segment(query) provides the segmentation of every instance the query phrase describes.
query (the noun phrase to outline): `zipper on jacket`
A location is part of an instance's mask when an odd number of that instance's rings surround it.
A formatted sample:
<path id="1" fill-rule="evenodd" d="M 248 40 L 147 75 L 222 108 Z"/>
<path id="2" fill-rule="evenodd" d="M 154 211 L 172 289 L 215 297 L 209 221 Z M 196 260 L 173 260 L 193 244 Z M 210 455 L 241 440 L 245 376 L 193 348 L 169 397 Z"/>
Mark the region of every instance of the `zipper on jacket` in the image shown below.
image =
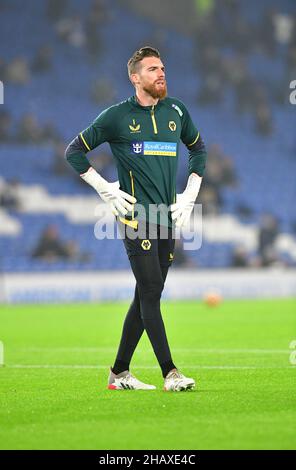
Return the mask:
<path id="1" fill-rule="evenodd" d="M 155 116 L 154 111 L 154 106 L 153 104 L 151 111 L 151 117 L 153 125 L 154 133 L 155 134 L 159 133 L 158 132 Z"/>
<path id="2" fill-rule="evenodd" d="M 129 173 L 130 173 L 131 184 L 131 188 L 132 196 L 135 197 L 134 185 L 134 181 L 132 172 L 131 169 Z M 134 205 L 133 203 L 132 216 L 132 220 L 134 220 Z"/>

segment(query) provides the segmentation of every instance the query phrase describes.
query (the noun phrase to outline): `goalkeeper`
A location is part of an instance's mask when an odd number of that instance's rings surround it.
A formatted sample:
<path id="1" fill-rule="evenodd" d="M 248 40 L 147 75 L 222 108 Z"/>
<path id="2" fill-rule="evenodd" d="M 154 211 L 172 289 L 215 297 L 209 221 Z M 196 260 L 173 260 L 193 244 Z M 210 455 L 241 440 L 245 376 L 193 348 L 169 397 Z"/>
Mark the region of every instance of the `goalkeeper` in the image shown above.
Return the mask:
<path id="1" fill-rule="evenodd" d="M 130 373 L 130 360 L 145 329 L 148 336 L 162 372 L 165 390 L 179 391 L 193 388 L 196 384 L 193 379 L 185 377 L 177 368 L 172 358 L 160 309 L 160 301 L 168 271 L 173 259 L 174 248 L 173 225 L 181 227 L 188 221 L 199 191 L 205 166 L 206 152 L 201 136 L 194 125 L 186 108 L 180 100 L 167 96 L 165 70 L 158 51 L 151 47 L 144 47 L 134 53 L 128 62 L 128 72 L 130 80 L 135 88 L 135 95 L 126 100 L 103 111 L 88 128 L 81 132 L 68 146 L 65 153 L 67 160 L 85 181 L 94 188 L 116 216 L 136 283 L 134 298 L 130 306 L 125 319 L 120 343 L 114 365 L 110 368 L 108 389 L 156 389 L 153 385 L 144 384 Z M 86 153 L 104 142 L 109 142 L 117 166 L 119 183 L 109 183 L 97 173 L 87 160 Z M 182 194 L 177 196 L 175 191 L 179 141 L 181 140 L 187 146 L 189 153 L 189 174 L 187 186 Z M 162 227 L 166 227 L 166 236 L 161 235 Z"/>

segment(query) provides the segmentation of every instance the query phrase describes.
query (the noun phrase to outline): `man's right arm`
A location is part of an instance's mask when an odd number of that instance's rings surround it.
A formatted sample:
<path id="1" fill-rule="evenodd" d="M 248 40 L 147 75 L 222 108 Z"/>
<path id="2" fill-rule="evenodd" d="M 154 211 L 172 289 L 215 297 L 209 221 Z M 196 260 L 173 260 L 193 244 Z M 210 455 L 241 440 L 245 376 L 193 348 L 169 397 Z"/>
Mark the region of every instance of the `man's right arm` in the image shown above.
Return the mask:
<path id="1" fill-rule="evenodd" d="M 91 125 L 72 140 L 66 149 L 65 153 L 65 157 L 72 167 L 81 175 L 86 173 L 91 167 L 86 155 L 89 151 L 111 138 L 108 131 L 109 126 L 108 125 L 108 109 L 100 114 Z"/>
<path id="2" fill-rule="evenodd" d="M 135 204 L 136 200 L 134 197 L 120 190 L 118 182 L 110 183 L 103 178 L 89 163 L 86 157 L 86 153 L 93 149 L 102 143 L 111 140 L 112 137 L 110 129 L 114 129 L 114 120 L 112 120 L 109 111 L 113 108 L 109 108 L 100 114 L 98 118 L 86 129 L 77 136 L 68 146 L 65 152 L 66 159 L 79 174 L 81 178 L 96 190 L 104 202 L 108 203 L 111 210 L 114 215 L 125 215 L 134 208 L 131 204 Z"/>
<path id="3" fill-rule="evenodd" d="M 65 153 L 65 157 L 72 167 L 80 174 L 86 173 L 91 166 L 87 158 L 86 157 L 86 153 L 89 151 L 83 142 L 82 137 L 82 133 L 73 139 L 67 147 Z"/>

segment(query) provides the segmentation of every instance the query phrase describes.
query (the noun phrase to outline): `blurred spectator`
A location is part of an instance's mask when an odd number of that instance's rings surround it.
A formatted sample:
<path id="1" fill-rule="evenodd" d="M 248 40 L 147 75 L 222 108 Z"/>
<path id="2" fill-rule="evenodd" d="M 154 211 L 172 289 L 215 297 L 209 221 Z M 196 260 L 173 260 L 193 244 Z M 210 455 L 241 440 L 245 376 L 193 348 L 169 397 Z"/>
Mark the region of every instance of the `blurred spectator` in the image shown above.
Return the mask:
<path id="1" fill-rule="evenodd" d="M 46 122 L 42 128 L 42 142 L 47 143 L 55 142 L 60 140 L 60 136 L 55 126 L 52 122 Z"/>
<path id="2" fill-rule="evenodd" d="M 59 258 L 67 258 L 67 251 L 64 242 L 60 239 L 57 227 L 53 225 L 49 225 L 49 226 L 45 228 L 44 232 L 42 233 L 38 243 L 32 254 L 33 257 L 38 258 L 42 258 L 48 261 L 53 261 Z"/>
<path id="3" fill-rule="evenodd" d="M 26 113 L 22 118 L 20 122 L 19 127 L 17 134 L 17 140 L 22 143 L 30 143 L 34 144 L 50 142 L 54 141 L 59 139 L 59 135 L 57 131 L 52 123 L 47 123 L 42 127 L 39 125 L 37 117 L 32 113 Z"/>
<path id="4" fill-rule="evenodd" d="M 6 182 L 2 182 L 0 190 L 0 206 L 8 210 L 18 211 L 21 207 L 21 200 L 19 192 L 20 183 L 18 179 L 13 179 Z"/>
<path id="5" fill-rule="evenodd" d="M 199 201 L 203 206 L 203 214 L 210 214 L 214 215 L 219 213 L 223 202 L 221 191 L 225 186 L 236 187 L 237 182 L 237 178 L 231 158 L 225 155 L 218 144 L 213 144 L 208 147 L 208 155 L 206 171 L 200 193 L 199 197 Z"/>
<path id="6" fill-rule="evenodd" d="M 221 182 L 224 186 L 235 187 L 236 187 L 237 183 L 237 178 L 232 159 L 229 157 L 225 156 L 221 161 Z"/>
<path id="7" fill-rule="evenodd" d="M 203 52 L 207 46 L 214 47 L 218 45 L 221 39 L 220 32 L 220 28 L 217 28 L 217 18 L 210 7 L 206 12 L 205 10 L 201 11 L 200 4 L 199 6 L 195 0 L 196 11 L 197 15 L 195 21 L 196 21 L 195 36 L 195 46 L 194 50 L 196 54 L 195 57 L 196 63 L 199 63 L 199 56 L 203 54 Z"/>
<path id="8" fill-rule="evenodd" d="M 222 205 L 222 201 L 220 193 L 212 188 L 207 186 L 205 183 L 201 188 L 198 200 L 199 203 L 202 204 L 202 209 L 203 215 L 215 215 L 219 214 Z"/>
<path id="9" fill-rule="evenodd" d="M 26 113 L 22 118 L 20 122 L 17 136 L 17 140 L 22 143 L 40 143 L 42 140 L 42 130 L 38 123 L 37 119 L 35 115 L 31 113 Z"/>
<path id="10" fill-rule="evenodd" d="M 233 34 L 228 36 L 231 45 L 232 43 L 236 50 L 241 53 L 249 53 L 255 43 L 254 33 L 254 29 L 251 24 L 252 23 L 247 23 L 246 19 L 241 15 L 237 15 L 233 24 L 229 31 Z"/>
<path id="11" fill-rule="evenodd" d="M 266 10 L 263 15 L 262 21 L 258 24 L 257 42 L 258 46 L 261 46 L 266 53 L 271 56 L 274 56 L 276 51 L 275 25 L 275 20 L 276 10 L 272 7 Z"/>
<path id="12" fill-rule="evenodd" d="M 236 111 L 241 114 L 246 112 L 250 112 L 254 113 L 257 105 L 257 102 L 255 92 L 254 92 L 256 84 L 255 80 L 248 74 L 250 73 L 246 71 L 246 74 L 240 77 L 238 73 L 236 77 L 236 82 L 234 82 L 234 87 L 236 95 Z"/>
<path id="13" fill-rule="evenodd" d="M 237 182 L 237 177 L 234 168 L 233 162 L 231 158 L 226 155 L 222 150 L 221 146 L 217 144 L 213 144 L 209 146 L 208 153 L 209 168 L 207 170 L 208 176 L 206 176 L 207 180 L 206 181 L 212 186 L 219 188 L 223 186 L 235 186 Z"/>
<path id="14" fill-rule="evenodd" d="M 25 57 L 17 57 L 9 63 L 6 67 L 6 80 L 14 84 L 20 85 L 24 85 L 28 84 L 31 78 L 31 75 L 28 62 Z"/>
<path id="15" fill-rule="evenodd" d="M 108 18 L 108 16 L 106 6 L 106 0 L 93 0 L 92 3 L 91 7 L 91 11 L 92 15 L 96 17 L 97 22 L 103 24 Z"/>
<path id="16" fill-rule="evenodd" d="M 99 26 L 96 17 L 90 14 L 87 19 L 85 27 L 86 35 L 86 48 L 92 63 L 97 63 L 102 53 L 102 42 L 99 31 Z"/>
<path id="17" fill-rule="evenodd" d="M 207 45 L 204 49 L 198 56 L 198 67 L 202 84 L 198 94 L 198 102 L 202 105 L 221 102 L 225 86 L 225 81 L 223 78 L 223 69 L 221 55 L 218 49 L 214 46 Z"/>
<path id="18" fill-rule="evenodd" d="M 236 110 L 241 113 L 253 110 L 256 105 L 256 99 L 254 95 L 254 91 L 255 81 L 251 76 L 248 70 L 247 63 L 247 59 L 244 54 L 240 54 L 233 57 L 229 58 L 224 61 L 224 67 L 225 79 L 230 86 L 232 86 L 235 92 L 236 100 Z"/>
<path id="19" fill-rule="evenodd" d="M 223 97 L 223 90 L 224 92 L 223 82 L 216 73 L 209 73 L 203 78 L 202 86 L 199 90 L 197 101 L 201 105 L 215 104 L 220 103 Z"/>
<path id="20" fill-rule="evenodd" d="M 215 2 L 215 7 L 213 13 L 213 26 L 216 30 L 215 34 L 217 38 L 217 45 L 224 46 L 228 45 L 235 48 L 235 38 L 233 41 L 234 30 L 234 26 L 238 21 L 241 15 L 238 0 L 221 0 Z"/>
<path id="21" fill-rule="evenodd" d="M 11 116 L 8 110 L 0 108 L 0 142 L 8 142 L 12 140 L 12 121 Z"/>
<path id="22" fill-rule="evenodd" d="M 232 159 L 224 154 L 220 145 L 217 144 L 213 144 L 208 147 L 208 154 L 207 169 L 205 177 L 207 184 L 214 188 L 218 190 L 223 186 L 232 186 L 236 184 L 237 179 L 234 168 L 233 164 Z"/>
<path id="23" fill-rule="evenodd" d="M 257 107 L 255 115 L 255 128 L 257 133 L 266 136 L 271 134 L 273 130 L 272 121 L 271 111 L 269 105 L 266 103 L 262 103 L 257 106 Z"/>
<path id="24" fill-rule="evenodd" d="M 231 267 L 238 268 L 244 268 L 249 266 L 248 255 L 248 254 L 244 246 L 236 246 L 233 251 L 232 256 L 231 263 Z"/>
<path id="25" fill-rule="evenodd" d="M 289 82 L 296 78 L 296 44 L 294 44 L 289 47 L 287 55 L 287 70 L 286 74 Z M 296 19 L 295 21 L 295 30 L 296 32 Z M 296 33 L 295 32 L 295 37 L 296 37 Z M 296 38 L 295 40 L 296 43 Z"/>
<path id="26" fill-rule="evenodd" d="M 221 172 L 221 161 L 217 160 L 218 159 L 211 158 L 211 147 L 209 150 L 208 156 L 207 169 L 205 177 L 205 184 L 209 187 L 216 191 L 219 191 L 222 185 L 223 185 L 221 177 L 222 177 Z"/>
<path id="27" fill-rule="evenodd" d="M 52 67 L 52 48 L 49 46 L 43 46 L 38 50 L 31 67 L 33 72 L 36 73 L 41 73 L 49 71 Z"/>
<path id="28" fill-rule="evenodd" d="M 76 242 L 72 240 L 64 242 L 60 237 L 57 226 L 53 225 L 48 225 L 44 230 L 35 249 L 33 250 L 32 257 L 35 258 L 40 258 L 48 262 L 53 262 L 59 260 L 59 259 L 71 261 L 80 261 L 84 262 L 89 260 L 89 255 L 85 253 L 81 253 L 78 246 Z"/>
<path id="29" fill-rule="evenodd" d="M 276 255 L 274 249 L 274 247 L 279 231 L 278 223 L 274 216 L 269 214 L 265 214 L 262 218 L 261 223 L 259 230 L 258 237 L 258 250 L 261 260 L 262 266 L 267 266 L 271 264 L 276 261 Z"/>
<path id="30" fill-rule="evenodd" d="M 281 259 L 275 248 L 272 246 L 268 246 L 265 250 L 264 255 L 261 259 L 261 267 L 281 266 L 285 266 L 285 264 Z"/>
<path id="31" fill-rule="evenodd" d="M 75 47 L 79 48 L 85 45 L 86 40 L 85 35 L 83 28 L 82 21 L 79 15 L 72 15 L 71 17 L 67 17 L 59 20 L 56 25 L 56 29 L 59 36 L 62 40 L 71 45 Z"/>
<path id="32" fill-rule="evenodd" d="M 68 1 L 69 0 L 48 0 L 47 3 L 47 15 L 49 19 L 53 22 L 57 21 L 63 17 L 65 13 Z"/>
<path id="33" fill-rule="evenodd" d="M 65 243 L 61 240 L 59 235 L 58 228 L 54 225 L 50 225 L 45 228 L 42 234 L 37 245 L 32 254 L 32 257 L 37 258 L 41 258 L 49 262 L 54 261 L 60 258 L 64 259 L 68 258 L 68 251 Z"/>
<path id="34" fill-rule="evenodd" d="M 106 10 L 105 0 L 93 0 L 89 13 L 86 19 L 85 25 L 86 43 L 86 48 L 89 54 L 90 59 L 93 63 L 97 62 L 101 55 L 103 50 L 102 39 L 100 32 L 102 27 L 106 22 L 108 18 Z"/>

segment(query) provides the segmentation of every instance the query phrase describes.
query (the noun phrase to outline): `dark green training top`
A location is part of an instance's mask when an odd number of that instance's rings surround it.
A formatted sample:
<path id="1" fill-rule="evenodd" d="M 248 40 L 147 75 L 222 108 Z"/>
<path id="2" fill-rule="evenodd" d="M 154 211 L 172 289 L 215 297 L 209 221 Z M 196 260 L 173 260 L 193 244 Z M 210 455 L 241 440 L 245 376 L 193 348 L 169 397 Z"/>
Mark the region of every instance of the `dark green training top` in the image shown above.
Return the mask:
<path id="1" fill-rule="evenodd" d="M 128 215 L 125 219 L 143 219 L 142 211 L 138 211 L 138 203 L 145 207 L 147 220 L 171 226 L 171 219 L 165 215 L 166 211 L 163 207 L 168 207 L 175 201 L 176 193 L 176 176 L 180 139 L 186 145 L 189 151 L 189 174 L 194 172 L 201 176 L 204 172 L 206 156 L 206 150 L 200 135 L 193 122 L 184 104 L 176 98 L 167 97 L 153 106 L 141 106 L 134 95 L 127 100 L 112 106 L 101 113 L 88 128 L 81 132 L 68 146 L 65 154 L 68 161 L 80 175 L 84 173 L 91 167 L 86 157 L 86 153 L 104 142 L 109 142 L 117 166 L 120 189 L 133 195 L 137 200 L 133 213 Z M 163 214 L 155 219 L 157 213 Z"/>

